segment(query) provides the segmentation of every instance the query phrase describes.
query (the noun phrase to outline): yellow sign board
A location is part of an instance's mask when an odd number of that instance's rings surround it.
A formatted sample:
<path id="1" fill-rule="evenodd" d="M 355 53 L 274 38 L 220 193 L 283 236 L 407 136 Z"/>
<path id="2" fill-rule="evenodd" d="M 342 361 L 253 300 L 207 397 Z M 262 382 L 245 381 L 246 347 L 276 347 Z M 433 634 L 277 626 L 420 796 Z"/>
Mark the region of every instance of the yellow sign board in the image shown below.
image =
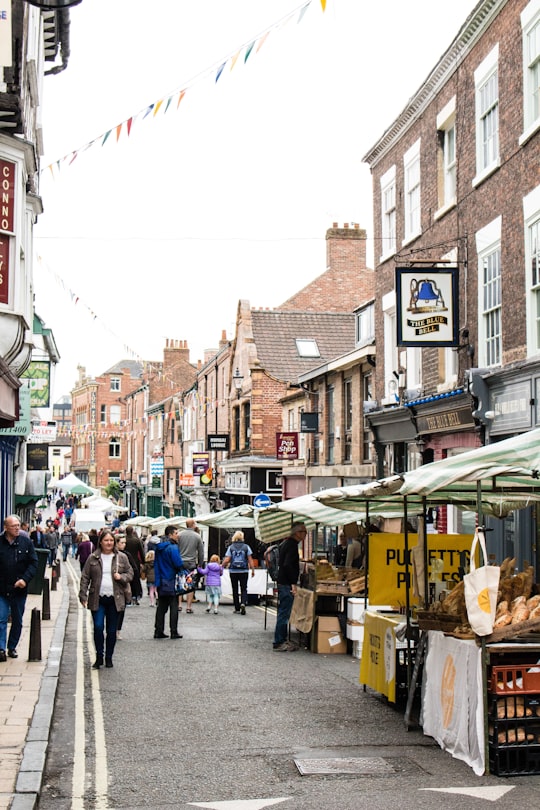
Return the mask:
<path id="1" fill-rule="evenodd" d="M 396 701 L 396 650 L 395 627 L 405 619 L 401 616 L 393 618 L 379 614 L 368 612 L 364 615 L 364 637 L 360 670 L 360 683 L 365 685 L 386 696 L 391 703 Z"/>
<path id="2" fill-rule="evenodd" d="M 410 576 L 409 591 L 410 604 L 416 604 L 418 600 L 413 597 L 412 584 L 412 560 L 411 549 L 418 544 L 418 535 L 408 534 L 408 553 L 405 552 L 404 534 L 374 533 L 369 536 L 369 565 L 368 574 L 369 602 L 375 605 L 391 605 L 397 607 L 406 606 L 406 592 L 407 570 Z M 439 559 L 443 561 L 440 577 L 443 582 L 456 582 L 460 580 L 459 567 L 468 570 L 472 536 L 456 534 L 427 534 L 428 554 L 428 577 L 431 572 L 433 561 Z M 410 565 L 407 569 L 407 559 Z"/>

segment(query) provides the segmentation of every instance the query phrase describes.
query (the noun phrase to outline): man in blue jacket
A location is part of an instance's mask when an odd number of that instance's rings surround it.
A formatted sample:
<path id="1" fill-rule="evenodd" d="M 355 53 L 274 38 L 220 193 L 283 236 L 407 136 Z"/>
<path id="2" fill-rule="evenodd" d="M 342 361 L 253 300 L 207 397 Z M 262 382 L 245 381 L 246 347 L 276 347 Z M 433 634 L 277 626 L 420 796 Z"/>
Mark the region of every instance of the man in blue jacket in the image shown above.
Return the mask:
<path id="1" fill-rule="evenodd" d="M 182 638 L 177 629 L 178 621 L 178 597 L 175 591 L 175 574 L 185 567 L 177 545 L 178 529 L 173 526 L 166 526 L 164 539 L 155 546 L 154 572 L 155 576 L 155 583 L 158 593 L 158 604 L 156 609 L 154 638 L 159 639 L 168 638 L 164 631 L 165 616 L 169 609 L 170 639 L 176 639 Z"/>
<path id="2" fill-rule="evenodd" d="M 16 648 L 21 636 L 23 617 L 27 595 L 27 585 L 36 573 L 38 561 L 36 552 L 32 540 L 28 537 L 20 535 L 20 522 L 17 515 L 10 515 L 4 519 L 4 531 L 0 536 L 0 662 L 6 662 L 6 637 L 7 639 L 7 655 L 12 658 L 18 658 Z M 10 613 L 11 613 L 11 623 L 9 638 L 7 638 L 7 626 Z"/>

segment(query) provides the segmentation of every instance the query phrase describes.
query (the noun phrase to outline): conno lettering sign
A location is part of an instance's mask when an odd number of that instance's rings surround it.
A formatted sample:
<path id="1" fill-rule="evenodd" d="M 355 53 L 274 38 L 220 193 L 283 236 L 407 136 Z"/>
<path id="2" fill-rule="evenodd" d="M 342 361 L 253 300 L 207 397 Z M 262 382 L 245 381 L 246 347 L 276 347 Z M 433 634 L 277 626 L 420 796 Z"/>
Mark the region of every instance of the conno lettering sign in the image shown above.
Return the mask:
<path id="1" fill-rule="evenodd" d="M 0 196 L 0 231 L 8 233 L 14 233 L 14 207 L 15 201 L 14 197 L 15 181 L 15 172 L 16 166 L 12 162 L 0 159 L 0 183 L 1 187 Z"/>

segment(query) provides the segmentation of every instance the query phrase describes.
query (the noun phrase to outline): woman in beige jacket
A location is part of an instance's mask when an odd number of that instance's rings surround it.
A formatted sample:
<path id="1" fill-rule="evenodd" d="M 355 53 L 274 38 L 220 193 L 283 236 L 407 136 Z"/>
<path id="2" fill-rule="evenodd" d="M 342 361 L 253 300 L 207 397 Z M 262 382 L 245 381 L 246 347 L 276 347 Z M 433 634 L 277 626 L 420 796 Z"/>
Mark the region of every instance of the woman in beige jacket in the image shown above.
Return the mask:
<path id="1" fill-rule="evenodd" d="M 96 649 L 96 660 L 92 667 L 97 670 L 102 666 L 105 658 L 105 664 L 108 669 L 113 666 L 112 659 L 116 641 L 118 616 L 125 608 L 127 594 L 130 599 L 129 584 L 133 577 L 133 571 L 126 555 L 116 549 L 115 538 L 109 530 L 105 529 L 100 534 L 97 547 L 87 560 L 81 574 L 79 599 L 83 607 L 88 607 L 92 613 L 94 628 L 94 641 Z"/>

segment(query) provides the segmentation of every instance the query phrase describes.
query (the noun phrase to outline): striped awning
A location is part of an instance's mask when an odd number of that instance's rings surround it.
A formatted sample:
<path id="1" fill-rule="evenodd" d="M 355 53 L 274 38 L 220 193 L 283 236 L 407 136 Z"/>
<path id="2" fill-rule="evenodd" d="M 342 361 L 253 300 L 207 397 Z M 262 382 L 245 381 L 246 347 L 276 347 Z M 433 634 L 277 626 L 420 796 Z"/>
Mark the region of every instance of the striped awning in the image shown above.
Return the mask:
<path id="1" fill-rule="evenodd" d="M 323 504 L 312 494 L 308 494 L 274 504 L 264 509 L 257 510 L 255 515 L 259 539 L 266 543 L 282 539 L 287 537 L 293 524 L 299 522 L 304 522 L 309 531 L 318 525 L 337 527 L 349 523 L 358 522 L 361 518 L 357 511 L 350 511 L 339 509 Z"/>

